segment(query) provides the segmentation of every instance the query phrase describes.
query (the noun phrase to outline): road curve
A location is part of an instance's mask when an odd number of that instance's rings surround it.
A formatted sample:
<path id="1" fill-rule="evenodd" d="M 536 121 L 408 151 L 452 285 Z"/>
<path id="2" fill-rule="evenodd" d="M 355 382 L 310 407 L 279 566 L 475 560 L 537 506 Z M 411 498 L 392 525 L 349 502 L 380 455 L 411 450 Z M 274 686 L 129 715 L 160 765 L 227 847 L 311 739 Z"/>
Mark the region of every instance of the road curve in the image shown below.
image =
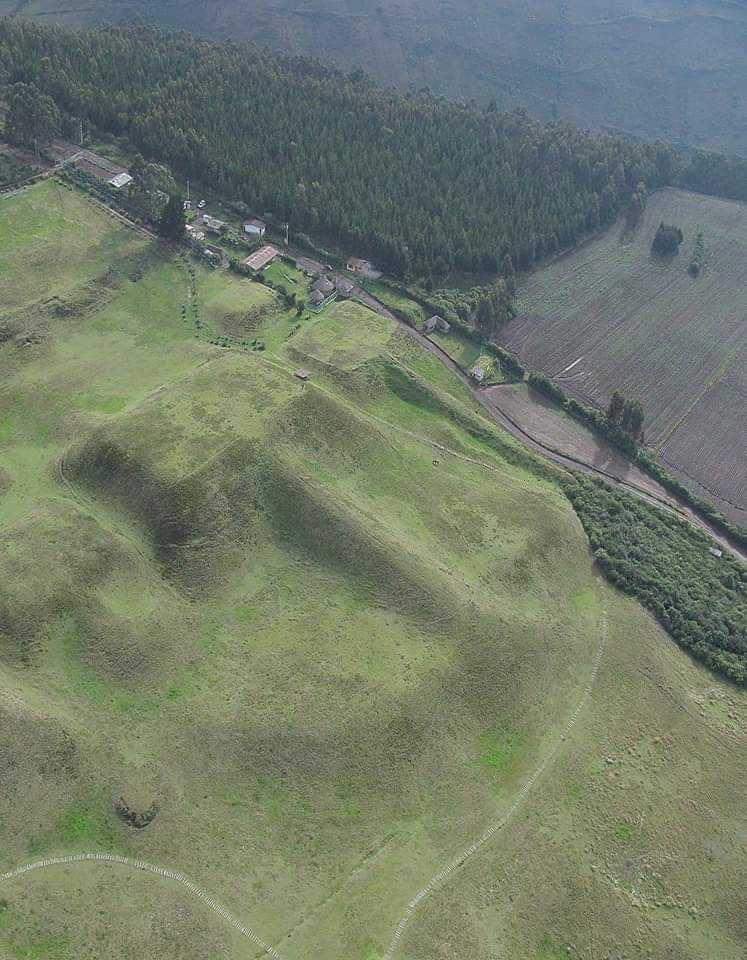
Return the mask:
<path id="1" fill-rule="evenodd" d="M 695 512 L 685 501 L 673 494 L 659 496 L 631 481 L 622 479 L 587 462 L 552 448 L 528 432 L 477 385 L 470 378 L 448 354 L 432 340 L 405 322 L 369 293 L 362 291 L 355 295 L 360 302 L 396 323 L 421 346 L 439 358 L 443 364 L 457 376 L 491 419 L 535 453 L 568 470 L 580 471 L 603 479 L 611 485 L 625 489 L 652 505 L 674 513 L 694 527 L 706 533 L 724 549 L 729 550 L 743 562 L 747 562 L 747 552 L 735 544 L 708 521 Z"/>

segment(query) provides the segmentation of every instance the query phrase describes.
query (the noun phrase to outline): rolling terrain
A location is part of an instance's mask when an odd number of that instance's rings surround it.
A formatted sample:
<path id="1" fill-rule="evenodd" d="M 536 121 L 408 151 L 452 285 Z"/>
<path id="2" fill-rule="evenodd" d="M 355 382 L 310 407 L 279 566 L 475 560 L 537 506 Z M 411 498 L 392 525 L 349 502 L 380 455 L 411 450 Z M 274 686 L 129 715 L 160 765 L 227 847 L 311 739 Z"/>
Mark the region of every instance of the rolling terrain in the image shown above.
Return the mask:
<path id="1" fill-rule="evenodd" d="M 522 106 L 541 119 L 566 119 L 584 126 L 618 129 L 649 138 L 663 137 L 679 144 L 747 154 L 747 113 L 744 91 L 747 87 L 747 10 L 735 0 L 596 0 L 467 2 L 436 3 L 431 0 L 380 0 L 375 5 L 355 0 L 219 0 L 206 4 L 189 0 L 96 0 L 81 6 L 58 0 L 0 0 L 0 14 L 22 15 L 74 25 L 144 19 L 218 39 L 250 40 L 284 53 L 311 55 L 351 69 L 362 67 L 380 82 L 413 89 L 427 86 L 440 95 L 496 101 L 501 108 Z"/>
<path id="2" fill-rule="evenodd" d="M 283 958 L 430 958 L 547 960 L 588 957 L 601 945 L 614 956 L 738 959 L 747 936 L 743 908 L 747 694 L 690 661 L 637 603 L 618 594 L 595 572 L 585 534 L 554 473 L 482 417 L 467 389 L 391 321 L 350 303 L 295 321 L 268 288 L 194 263 L 122 225 L 78 192 L 50 181 L 0 201 L 0 364 L 0 540 L 0 958 L 260 957 L 261 949 L 175 878 L 96 860 L 54 865 L 2 880 L 18 864 L 81 853 L 110 853 L 184 873 Z M 398 941 L 394 933 L 417 892 L 496 823 L 503 826 L 418 904 Z M 266 351 L 222 349 L 204 330 L 263 338 Z M 118 799 L 153 821 L 139 830 L 116 812 Z M 293 375 L 300 365 L 312 373 L 306 384 Z"/>
<path id="3" fill-rule="evenodd" d="M 551 375 L 568 394 L 604 407 L 615 389 L 642 402 L 646 415 L 646 439 L 669 468 L 699 494 L 714 499 L 724 513 L 743 525 L 747 517 L 745 467 L 747 451 L 743 429 L 747 335 L 747 206 L 667 188 L 652 195 L 638 226 L 632 232 L 622 220 L 612 229 L 531 274 L 522 285 L 518 297 L 519 316 L 503 330 L 503 341 L 529 364 Z M 651 241 L 660 222 L 679 224 L 686 235 L 677 256 L 665 259 L 651 256 Z M 706 264 L 696 278 L 687 272 L 698 232 L 703 234 Z"/>

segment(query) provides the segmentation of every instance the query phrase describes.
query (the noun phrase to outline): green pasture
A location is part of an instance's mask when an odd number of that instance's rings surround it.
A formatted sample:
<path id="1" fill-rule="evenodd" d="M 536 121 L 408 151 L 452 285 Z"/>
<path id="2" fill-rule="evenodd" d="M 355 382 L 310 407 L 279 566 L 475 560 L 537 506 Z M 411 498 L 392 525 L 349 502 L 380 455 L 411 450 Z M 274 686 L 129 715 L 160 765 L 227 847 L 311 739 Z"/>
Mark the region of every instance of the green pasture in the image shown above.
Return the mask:
<path id="1" fill-rule="evenodd" d="M 534 959 L 610 937 L 629 955 L 664 955 L 675 937 L 680 957 L 737 960 L 740 946 L 740 822 L 733 815 L 746 786 L 733 752 L 744 747 L 745 698 L 691 663 L 636 604 L 615 594 L 593 568 L 585 535 L 554 474 L 480 416 L 467 391 L 396 325 L 354 303 L 342 302 L 298 325 L 268 289 L 142 243 L 136 268 L 91 292 L 89 280 L 108 268 L 99 238 L 107 236 L 113 263 L 132 253 L 133 236 L 109 237 L 109 217 L 67 192 L 93 218 L 88 255 L 81 246 L 71 279 L 49 289 L 67 309 L 23 312 L 34 301 L 18 239 L 10 268 L 21 280 L 12 336 L 0 343 L 0 735 L 0 872 L 32 859 L 85 851 L 113 851 L 183 872 L 289 960 L 382 957 L 406 905 L 437 871 L 505 813 L 540 762 L 552 753 L 589 680 L 605 617 L 610 635 L 596 684 L 573 729 L 508 826 L 419 908 L 396 958 Z M 174 882 L 98 863 L 29 873 L 0 885 L 0 956 L 79 960 L 86 957 L 243 958 L 257 949 Z M 138 810 L 160 807 L 154 822 L 138 831 L 116 817 L 114 796 Z M 212 331 L 266 339 L 265 351 L 224 348 L 209 343 Z M 45 206 L 34 191 L 0 203 L 19 222 L 14 204 Z M 300 365 L 312 373 L 306 385 L 293 375 Z"/>

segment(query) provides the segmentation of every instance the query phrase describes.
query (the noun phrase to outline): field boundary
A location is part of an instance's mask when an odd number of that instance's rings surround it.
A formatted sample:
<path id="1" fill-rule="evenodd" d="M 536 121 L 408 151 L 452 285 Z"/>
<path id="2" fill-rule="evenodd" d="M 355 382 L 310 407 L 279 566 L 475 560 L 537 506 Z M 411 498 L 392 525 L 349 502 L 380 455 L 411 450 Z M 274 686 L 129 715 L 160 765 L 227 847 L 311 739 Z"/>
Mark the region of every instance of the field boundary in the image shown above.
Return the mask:
<path id="1" fill-rule="evenodd" d="M 102 862 L 120 865 L 173 880 L 184 886 L 199 900 L 255 945 L 275 960 L 282 960 L 278 952 L 237 919 L 225 908 L 181 872 L 160 867 L 141 860 L 134 860 L 120 855 L 105 853 L 82 853 L 65 856 L 48 858 L 20 866 L 0 875 L 0 883 L 11 880 L 33 871 L 53 866 L 74 864 L 85 862 Z"/>
<path id="2" fill-rule="evenodd" d="M 600 638 L 589 679 L 575 708 L 553 748 L 540 763 L 531 776 L 524 784 L 509 809 L 501 818 L 490 825 L 482 835 L 435 874 L 421 890 L 411 900 L 397 926 L 383 960 L 392 960 L 408 924 L 423 901 L 487 843 L 505 826 L 527 796 L 535 783 L 553 760 L 571 732 L 581 711 L 589 698 L 597 677 L 608 636 L 608 622 L 606 612 L 601 620 Z"/>

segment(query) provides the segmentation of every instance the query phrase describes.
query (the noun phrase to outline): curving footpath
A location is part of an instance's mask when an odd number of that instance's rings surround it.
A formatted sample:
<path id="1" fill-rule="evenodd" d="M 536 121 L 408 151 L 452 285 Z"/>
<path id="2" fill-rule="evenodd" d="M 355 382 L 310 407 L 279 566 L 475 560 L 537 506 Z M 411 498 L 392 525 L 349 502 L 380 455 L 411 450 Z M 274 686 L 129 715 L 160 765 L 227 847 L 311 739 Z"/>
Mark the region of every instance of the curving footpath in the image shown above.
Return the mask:
<path id="1" fill-rule="evenodd" d="M 228 923 L 247 939 L 275 960 L 282 960 L 277 951 L 239 921 L 226 909 L 180 872 L 159 867 L 146 862 L 108 853 L 83 853 L 68 856 L 48 858 L 21 866 L 0 875 L 0 883 L 19 877 L 29 872 L 53 866 L 87 862 L 107 862 L 125 866 L 176 881 L 187 888 L 194 896 Z"/>
<path id="2" fill-rule="evenodd" d="M 554 758 L 574 726 L 579 715 L 590 695 L 596 680 L 607 640 L 608 630 L 606 614 L 601 624 L 600 639 L 591 674 L 578 703 L 558 740 L 551 751 L 541 762 L 532 775 L 524 784 L 507 812 L 501 818 L 490 825 L 482 835 L 431 878 L 409 903 L 395 930 L 390 944 L 384 956 L 384 960 L 392 959 L 409 922 L 423 901 L 452 874 L 474 855 L 500 830 L 504 827 L 527 796 L 534 784 Z"/>

